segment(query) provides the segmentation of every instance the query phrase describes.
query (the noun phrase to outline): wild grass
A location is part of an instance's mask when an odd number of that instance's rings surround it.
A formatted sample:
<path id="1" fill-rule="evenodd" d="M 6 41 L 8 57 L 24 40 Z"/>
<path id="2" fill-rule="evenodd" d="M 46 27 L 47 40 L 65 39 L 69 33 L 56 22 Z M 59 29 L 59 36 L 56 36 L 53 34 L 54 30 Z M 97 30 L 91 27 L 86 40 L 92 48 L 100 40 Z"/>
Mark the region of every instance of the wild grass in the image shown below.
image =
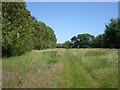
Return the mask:
<path id="1" fill-rule="evenodd" d="M 14 88 L 18 87 L 27 88 L 114 88 L 118 87 L 118 50 L 116 49 L 67 49 L 69 50 L 63 49 L 57 49 L 56 51 L 46 52 L 33 51 L 25 54 L 21 56 L 19 56 L 8 58 L 3 58 L 2 62 L 3 68 L 3 87 L 8 88 Z"/>
<path id="2" fill-rule="evenodd" d="M 88 50 L 84 53 L 81 52 L 77 53 L 76 57 L 80 58 L 80 61 L 82 66 L 90 75 L 93 79 L 97 81 L 98 85 L 97 87 L 101 87 L 103 88 L 110 87 L 108 88 L 118 87 L 118 50 L 114 50 L 110 49 L 112 50 L 107 49 L 109 50 L 104 49 L 106 50 L 102 49 L 96 50 L 92 49 L 94 50 Z M 73 53 L 77 52 L 73 50 L 72 53 Z"/>

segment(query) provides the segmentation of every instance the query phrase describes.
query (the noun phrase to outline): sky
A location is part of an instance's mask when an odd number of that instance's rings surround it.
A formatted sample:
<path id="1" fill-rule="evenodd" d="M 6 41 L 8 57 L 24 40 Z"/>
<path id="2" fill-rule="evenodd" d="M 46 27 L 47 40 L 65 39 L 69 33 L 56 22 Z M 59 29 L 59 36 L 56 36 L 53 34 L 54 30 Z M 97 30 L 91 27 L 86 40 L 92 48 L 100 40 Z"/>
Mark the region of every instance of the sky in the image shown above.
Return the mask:
<path id="1" fill-rule="evenodd" d="M 116 2 L 26 2 L 26 8 L 30 11 L 32 16 L 36 17 L 38 21 L 41 21 L 45 23 L 45 24 L 53 29 L 57 39 L 57 43 L 63 43 L 68 40 L 70 40 L 73 36 L 77 36 L 79 34 L 88 33 L 92 35 L 96 36 L 100 34 L 104 33 L 105 28 L 105 24 L 106 24 L 110 23 L 110 19 L 114 18 L 115 20 L 118 16 L 118 3 Z"/>

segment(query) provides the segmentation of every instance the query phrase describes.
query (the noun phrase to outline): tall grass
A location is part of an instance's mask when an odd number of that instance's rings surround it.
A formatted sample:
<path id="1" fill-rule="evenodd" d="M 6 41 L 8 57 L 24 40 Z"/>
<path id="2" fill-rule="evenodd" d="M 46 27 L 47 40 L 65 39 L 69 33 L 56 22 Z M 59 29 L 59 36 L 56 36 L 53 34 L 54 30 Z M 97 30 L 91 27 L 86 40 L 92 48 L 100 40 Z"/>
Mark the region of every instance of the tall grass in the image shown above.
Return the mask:
<path id="1" fill-rule="evenodd" d="M 3 58 L 2 62 L 3 66 L 3 87 L 16 88 L 20 87 L 27 88 L 114 88 L 118 87 L 118 51 L 115 49 L 68 49 L 70 50 L 62 49 L 57 49 L 57 51 L 45 52 L 33 51 L 20 56 L 8 58 Z"/>
<path id="2" fill-rule="evenodd" d="M 75 55 L 79 58 L 81 58 L 80 61 L 82 66 L 90 75 L 94 80 L 97 80 L 98 86 L 99 87 L 105 88 L 107 87 L 111 88 L 116 87 L 118 87 L 118 50 L 111 50 L 113 49 L 109 50 L 110 49 L 106 50 L 96 50 L 92 49 L 94 50 L 88 50 L 84 51 L 84 53 L 79 50 L 79 54 L 76 49 L 76 51 L 74 50 L 72 50 L 72 53 L 76 53 L 77 51 L 77 55 Z"/>

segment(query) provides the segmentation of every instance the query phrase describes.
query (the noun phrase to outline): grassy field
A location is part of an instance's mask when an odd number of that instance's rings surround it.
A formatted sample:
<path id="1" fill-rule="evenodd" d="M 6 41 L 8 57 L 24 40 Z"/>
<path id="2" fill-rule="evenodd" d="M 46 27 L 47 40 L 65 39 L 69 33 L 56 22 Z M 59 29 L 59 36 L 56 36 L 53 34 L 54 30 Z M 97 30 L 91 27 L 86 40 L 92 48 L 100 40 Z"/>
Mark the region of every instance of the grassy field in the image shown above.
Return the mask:
<path id="1" fill-rule="evenodd" d="M 2 67 L 3 73 L 3 88 L 9 88 L 7 87 L 18 88 L 20 87 L 25 88 L 117 88 L 118 86 L 118 50 L 116 49 L 67 49 L 55 49 L 53 50 L 39 51 L 35 50 L 25 54 L 25 55 L 15 57 L 7 58 L 3 58 L 2 63 L 3 69 Z"/>

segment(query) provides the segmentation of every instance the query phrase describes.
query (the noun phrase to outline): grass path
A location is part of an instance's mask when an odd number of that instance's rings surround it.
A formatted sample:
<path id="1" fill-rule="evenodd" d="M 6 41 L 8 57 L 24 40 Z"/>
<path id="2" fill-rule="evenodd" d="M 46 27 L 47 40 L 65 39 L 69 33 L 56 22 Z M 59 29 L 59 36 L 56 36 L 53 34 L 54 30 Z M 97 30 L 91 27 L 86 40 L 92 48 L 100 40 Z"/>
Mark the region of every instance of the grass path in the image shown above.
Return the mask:
<path id="1" fill-rule="evenodd" d="M 92 49 L 68 49 L 70 50 L 62 49 L 51 49 L 49 50 L 41 50 L 43 51 L 34 50 L 30 52 L 25 54 L 25 55 L 8 58 L 3 58 L 2 65 L 3 63 L 3 87 L 8 88 L 21 88 L 19 87 L 26 88 L 102 88 L 106 87 L 113 88 L 117 87 L 118 83 L 117 81 L 118 79 L 118 71 L 117 73 L 118 67 L 117 54 L 117 50 L 109 50 L 100 49 L 102 50 Z"/>
<path id="2" fill-rule="evenodd" d="M 81 59 L 75 56 L 68 50 L 67 50 L 63 52 L 63 57 L 62 62 L 63 66 L 64 66 L 60 75 L 60 82 L 58 84 L 59 87 L 68 88 L 73 88 L 71 87 L 79 88 L 77 87 L 82 88 L 95 87 L 97 84 L 97 82 L 90 76 L 88 72 L 84 69 L 83 68 L 81 65 L 80 60 Z"/>

